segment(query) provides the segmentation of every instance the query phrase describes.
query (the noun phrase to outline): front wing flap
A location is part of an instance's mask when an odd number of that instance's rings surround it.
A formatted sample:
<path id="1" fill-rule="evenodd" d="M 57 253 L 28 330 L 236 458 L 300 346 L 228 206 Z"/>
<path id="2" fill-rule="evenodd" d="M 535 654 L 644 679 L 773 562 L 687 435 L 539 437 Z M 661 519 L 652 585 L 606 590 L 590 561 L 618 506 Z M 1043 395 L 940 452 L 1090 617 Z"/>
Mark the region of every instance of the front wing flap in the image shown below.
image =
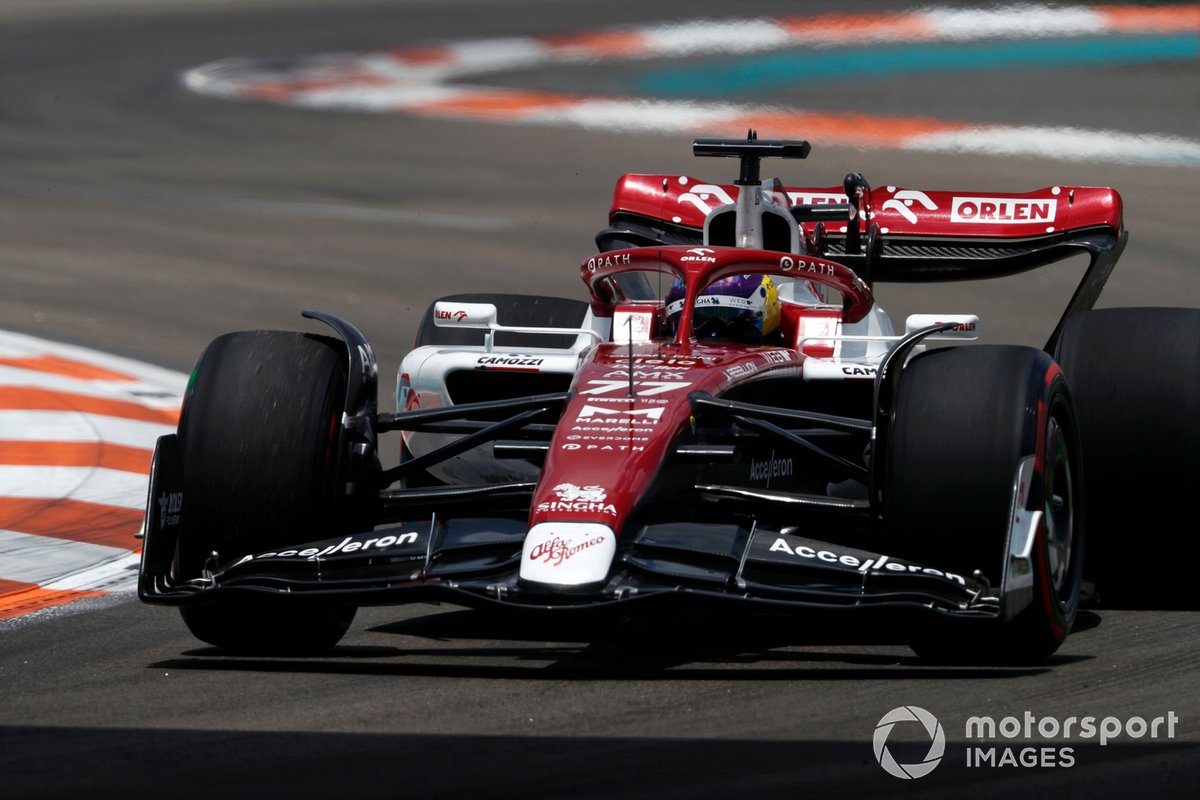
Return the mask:
<path id="1" fill-rule="evenodd" d="M 263 552 L 216 556 L 201 578 L 173 585 L 166 572 L 148 574 L 144 565 L 139 591 L 144 601 L 176 605 L 199 603 L 234 592 L 285 595 L 293 602 L 347 602 L 365 606 L 436 600 L 467 605 L 537 608 L 623 607 L 635 599 L 639 605 L 653 599 L 722 598 L 748 610 L 797 611 L 883 610 L 948 617 L 1000 619 L 1001 599 L 979 580 L 881 554 L 810 539 L 788 531 L 749 529 L 737 525 L 692 523 L 647 525 L 618 550 L 609 578 L 602 585 L 565 589 L 523 583 L 518 576 L 526 527 L 523 520 L 504 518 L 439 519 L 435 518 Z"/>

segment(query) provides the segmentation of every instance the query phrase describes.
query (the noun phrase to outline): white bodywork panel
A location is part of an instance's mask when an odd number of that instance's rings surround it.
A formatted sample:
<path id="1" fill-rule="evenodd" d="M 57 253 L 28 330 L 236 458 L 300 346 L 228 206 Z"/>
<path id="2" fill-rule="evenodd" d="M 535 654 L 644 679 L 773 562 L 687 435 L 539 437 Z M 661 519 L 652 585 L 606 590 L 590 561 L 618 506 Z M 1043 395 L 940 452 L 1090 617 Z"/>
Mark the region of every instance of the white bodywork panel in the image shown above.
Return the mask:
<path id="1" fill-rule="evenodd" d="M 589 308 L 582 327 L 595 331 L 598 336 L 580 335 L 569 349 L 477 345 L 429 346 L 418 347 L 408 353 L 401 362 L 397 378 L 397 411 L 453 406 L 447 386 L 447 375 L 459 371 L 486 371 L 574 376 L 584 355 L 598 338 L 608 339 L 610 319 L 595 318 Z M 520 459 L 497 459 L 493 457 L 490 443 L 429 467 L 430 474 L 444 482 L 456 484 L 473 484 L 536 480 L 540 471 L 538 467 Z M 460 434 L 405 433 L 403 438 L 410 455 L 419 456 L 437 449 L 459 438 Z"/>

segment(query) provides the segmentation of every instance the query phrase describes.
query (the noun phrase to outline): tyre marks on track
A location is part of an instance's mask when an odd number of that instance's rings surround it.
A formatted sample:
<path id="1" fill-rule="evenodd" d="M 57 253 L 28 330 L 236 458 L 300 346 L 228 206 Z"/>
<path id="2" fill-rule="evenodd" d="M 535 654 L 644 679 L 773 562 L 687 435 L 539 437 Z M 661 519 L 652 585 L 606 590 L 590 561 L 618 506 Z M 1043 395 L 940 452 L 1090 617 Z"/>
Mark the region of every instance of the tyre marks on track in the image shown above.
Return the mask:
<path id="1" fill-rule="evenodd" d="M 1200 165 L 1200 139 L 1046 126 L 982 125 L 920 117 L 883 116 L 852 111 L 836 113 L 741 103 L 585 96 L 464 83 L 474 77 L 510 70 L 638 60 L 746 54 L 802 48 L 807 51 L 856 50 L 869 57 L 877 45 L 911 45 L 1068 38 L 1182 35 L 1189 43 L 1200 31 L 1200 8 L 1190 3 L 1147 8 L 1125 5 L 1066 6 L 1021 4 L 979 8 L 926 8 L 921 10 L 770 18 L 698 20 L 584 32 L 571 35 L 464 40 L 440 46 L 353 53 L 323 54 L 285 61 L 249 58 L 227 59 L 192 68 L 182 76 L 186 86 L 196 92 L 231 99 L 268 102 L 320 110 L 415 114 L 436 117 L 525 124 L 568 126 L 619 132 L 741 134 L 752 127 L 771 137 L 801 130 L 807 138 L 871 148 L 880 147 L 929 152 L 1016 153 L 1072 160 L 1106 160 L 1133 163 Z"/>
<path id="2" fill-rule="evenodd" d="M 174 430 L 186 381 L 184 375 L 86 349 L 0 331 L 0 621 L 90 597 L 133 589 L 140 546 L 136 536 L 142 525 L 150 462 L 156 437 Z"/>

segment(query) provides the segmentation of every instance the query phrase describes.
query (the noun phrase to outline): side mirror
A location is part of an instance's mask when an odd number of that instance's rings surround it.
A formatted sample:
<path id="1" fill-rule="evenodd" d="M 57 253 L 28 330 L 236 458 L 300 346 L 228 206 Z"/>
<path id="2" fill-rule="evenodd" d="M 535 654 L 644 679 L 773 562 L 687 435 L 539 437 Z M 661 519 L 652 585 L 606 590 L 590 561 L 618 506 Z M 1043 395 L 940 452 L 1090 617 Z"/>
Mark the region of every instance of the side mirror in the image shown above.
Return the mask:
<path id="1" fill-rule="evenodd" d="M 496 327 L 497 321 L 497 308 L 494 304 L 482 303 L 460 303 L 440 301 L 434 305 L 434 324 L 439 327 L 446 327 L 490 330 Z"/>
<path id="2" fill-rule="evenodd" d="M 975 315 L 951 314 L 914 314 L 906 318 L 905 326 L 907 335 L 932 326 L 947 323 L 957 323 L 954 328 L 931 335 L 930 340 L 956 339 L 973 340 L 979 337 L 979 317 Z"/>
<path id="3" fill-rule="evenodd" d="M 498 332 L 506 332 L 549 335 L 588 335 L 596 341 L 602 341 L 603 337 L 595 330 L 583 328 L 561 328 L 518 326 L 503 326 L 497 323 L 497 306 L 489 303 L 465 303 L 449 301 L 437 301 L 434 306 L 434 324 L 439 327 L 474 329 L 481 329 L 487 331 L 484 342 L 485 352 L 493 352 L 494 334 Z"/>

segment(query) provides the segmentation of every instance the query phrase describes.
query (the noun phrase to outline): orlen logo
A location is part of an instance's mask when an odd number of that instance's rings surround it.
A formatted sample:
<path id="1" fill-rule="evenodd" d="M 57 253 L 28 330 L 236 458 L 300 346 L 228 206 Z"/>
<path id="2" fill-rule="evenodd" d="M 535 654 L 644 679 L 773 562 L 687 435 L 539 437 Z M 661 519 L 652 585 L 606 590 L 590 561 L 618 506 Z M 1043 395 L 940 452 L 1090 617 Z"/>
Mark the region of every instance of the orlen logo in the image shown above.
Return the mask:
<path id="1" fill-rule="evenodd" d="M 914 779 L 923 777 L 933 771 L 941 761 L 945 748 L 945 736 L 942 726 L 935 716 L 926 710 L 916 706 L 903 706 L 891 710 L 880 719 L 873 736 L 873 749 L 876 760 L 884 770 L 895 777 L 903 779 Z M 897 762 L 887 747 L 887 740 L 895 725 L 901 722 L 918 722 L 923 726 L 931 741 L 929 749 L 922 761 L 908 764 L 901 764 Z"/>
<path id="2" fill-rule="evenodd" d="M 735 203 L 734 198 L 729 195 L 721 185 L 697 184 L 692 187 L 692 191 L 681 194 L 678 198 L 678 204 L 689 203 L 706 215 L 715 207 Z"/>
<path id="3" fill-rule="evenodd" d="M 791 205 L 810 205 L 833 204 L 844 204 L 849 202 L 848 197 L 844 194 L 832 194 L 810 193 L 798 191 L 788 191 L 787 195 Z"/>
<path id="4" fill-rule="evenodd" d="M 716 263 L 716 258 L 712 255 L 715 251 L 708 248 L 692 248 L 687 251 L 688 255 L 680 256 L 680 262 L 693 262 Z"/>
<path id="5" fill-rule="evenodd" d="M 440 310 L 435 310 L 435 317 L 439 319 L 461 321 L 468 316 L 467 312 L 464 310 L 448 311 L 438 309 Z"/>
<path id="6" fill-rule="evenodd" d="M 925 192 L 914 190 L 901 190 L 896 192 L 892 198 L 882 204 L 881 210 L 889 210 L 896 211 L 910 223 L 918 223 L 918 215 L 910 209 L 916 201 L 927 210 L 932 211 L 939 208 Z"/>
<path id="7" fill-rule="evenodd" d="M 956 223 L 1006 224 L 1015 222 L 1040 223 L 1053 222 L 1056 217 L 1057 201 L 1053 199 L 1025 200 L 1008 198 L 968 197 L 953 197 L 950 221 Z"/>

